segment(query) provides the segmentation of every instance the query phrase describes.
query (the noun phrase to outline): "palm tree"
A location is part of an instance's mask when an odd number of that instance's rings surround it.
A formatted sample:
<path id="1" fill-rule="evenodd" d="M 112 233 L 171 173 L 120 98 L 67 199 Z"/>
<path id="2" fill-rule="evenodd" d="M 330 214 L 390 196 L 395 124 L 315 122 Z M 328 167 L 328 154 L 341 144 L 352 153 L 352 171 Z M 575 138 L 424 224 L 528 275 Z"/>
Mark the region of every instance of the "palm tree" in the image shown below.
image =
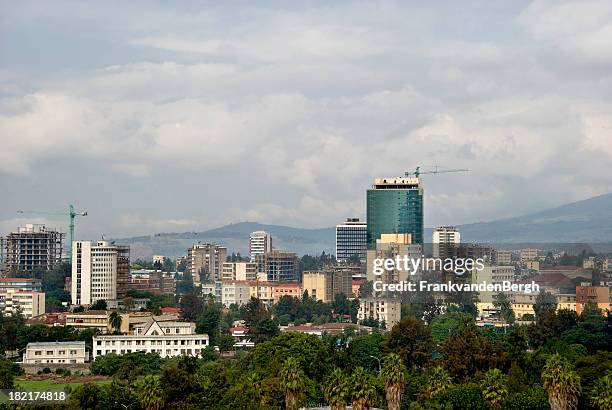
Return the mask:
<path id="1" fill-rule="evenodd" d="M 265 407 L 265 397 L 263 393 L 262 384 L 260 376 L 254 372 L 250 372 L 246 378 L 246 382 L 252 387 L 253 399 L 258 402 L 261 407 Z"/>
<path id="2" fill-rule="evenodd" d="M 427 378 L 427 382 L 423 388 L 420 393 L 420 398 L 423 400 L 428 400 L 434 398 L 438 394 L 444 391 L 453 385 L 451 375 L 441 366 L 436 366 L 430 370 L 429 374 Z"/>
<path id="3" fill-rule="evenodd" d="M 114 311 L 110 314 L 109 319 L 109 323 L 111 327 L 114 331 L 118 333 L 120 331 L 122 323 L 122 318 L 120 314 L 116 311 Z"/>
<path id="4" fill-rule="evenodd" d="M 508 391 L 506 379 L 505 375 L 498 369 L 490 369 L 485 375 L 480 387 L 484 398 L 492 407 L 499 408 L 501 404 L 507 397 L 509 392 Z"/>
<path id="5" fill-rule="evenodd" d="M 138 382 L 137 382 L 136 386 L 138 398 L 141 405 L 145 410 L 160 410 L 164 405 L 164 400 L 161 394 L 161 384 L 158 376 L 151 375 L 147 375 Z"/>
<path id="6" fill-rule="evenodd" d="M 336 368 L 325 381 L 324 390 L 324 394 L 327 401 L 330 406 L 331 410 L 344 410 L 346 407 L 346 403 L 350 397 L 350 388 L 348 379 L 341 369 Z"/>
<path id="7" fill-rule="evenodd" d="M 590 399 L 592 404 L 594 408 L 601 410 L 612 410 L 612 373 L 610 373 L 605 376 L 597 380 L 591 392 Z"/>
<path id="8" fill-rule="evenodd" d="M 300 401 L 304 387 L 304 374 L 297 360 L 293 357 L 289 357 L 282 366 L 280 373 L 281 385 L 285 392 L 286 410 L 297 410 L 299 406 Z"/>
<path id="9" fill-rule="evenodd" d="M 388 410 L 399 410 L 400 408 L 402 396 L 405 389 L 406 375 L 407 370 L 400 356 L 394 353 L 392 353 L 385 357 L 381 374 L 385 387 L 385 393 L 388 405 Z"/>
<path id="10" fill-rule="evenodd" d="M 370 375 L 361 367 L 357 367 L 353 373 L 352 378 L 352 404 L 353 410 L 365 410 L 369 409 L 375 398 L 376 394 L 376 389 Z"/>
<path id="11" fill-rule="evenodd" d="M 544 386 L 548 393 L 551 410 L 567 410 L 576 409 L 581 391 L 580 380 L 579 376 L 570 367 L 568 362 L 559 355 L 555 354 L 548 359 L 541 376 Z"/>

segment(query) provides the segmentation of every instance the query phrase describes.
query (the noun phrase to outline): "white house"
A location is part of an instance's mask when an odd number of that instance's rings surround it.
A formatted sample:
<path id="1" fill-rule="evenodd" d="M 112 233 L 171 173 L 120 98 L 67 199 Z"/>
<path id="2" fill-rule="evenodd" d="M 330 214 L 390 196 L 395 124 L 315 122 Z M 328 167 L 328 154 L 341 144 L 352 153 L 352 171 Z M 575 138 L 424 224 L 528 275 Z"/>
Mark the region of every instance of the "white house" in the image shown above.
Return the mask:
<path id="1" fill-rule="evenodd" d="M 195 323 L 185 322 L 159 322 L 152 319 L 147 322 L 135 327 L 133 335 L 102 335 L 93 337 L 93 358 L 111 353 L 120 355 L 135 352 L 157 353 L 162 357 L 167 357 L 183 355 L 196 356 L 200 355 L 202 350 L 209 345 L 209 338 L 207 334 L 195 334 Z"/>
<path id="2" fill-rule="evenodd" d="M 23 364 L 40 364 L 44 363 L 55 364 L 68 364 L 85 363 L 86 357 L 85 341 L 75 341 L 73 342 L 52 342 L 28 343 L 23 358 Z"/>

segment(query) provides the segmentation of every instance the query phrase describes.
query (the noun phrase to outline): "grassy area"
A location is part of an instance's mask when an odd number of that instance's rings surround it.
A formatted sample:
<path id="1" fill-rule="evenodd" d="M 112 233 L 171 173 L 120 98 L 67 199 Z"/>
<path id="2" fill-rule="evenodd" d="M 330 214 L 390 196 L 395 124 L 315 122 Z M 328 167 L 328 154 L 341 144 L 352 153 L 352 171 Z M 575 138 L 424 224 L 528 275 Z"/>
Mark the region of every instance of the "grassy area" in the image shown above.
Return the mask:
<path id="1" fill-rule="evenodd" d="M 58 383 L 54 380 L 50 379 L 44 380 L 16 380 L 16 384 L 17 388 L 22 389 L 26 391 L 59 391 L 64 390 L 67 386 L 74 387 L 79 386 L 85 383 L 84 381 L 77 381 L 65 383 Z M 110 380 L 94 380 L 91 382 L 98 384 L 103 384 L 110 383 Z"/>

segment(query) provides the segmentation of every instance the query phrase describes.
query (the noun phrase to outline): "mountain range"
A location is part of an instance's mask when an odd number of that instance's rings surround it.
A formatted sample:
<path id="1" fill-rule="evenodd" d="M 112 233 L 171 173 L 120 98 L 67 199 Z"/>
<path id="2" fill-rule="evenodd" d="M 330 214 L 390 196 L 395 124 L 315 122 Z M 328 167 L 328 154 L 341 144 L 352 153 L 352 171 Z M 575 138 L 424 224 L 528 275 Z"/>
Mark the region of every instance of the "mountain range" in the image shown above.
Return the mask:
<path id="1" fill-rule="evenodd" d="M 467 224 L 458 226 L 463 242 L 479 242 L 513 244 L 538 243 L 571 243 L 612 244 L 612 193 L 603 195 L 521 216 L 490 221 Z M 117 242 L 131 244 L 132 259 L 149 258 L 154 254 L 166 255 L 173 258 L 185 254 L 188 247 L 195 243 L 215 242 L 227 246 L 230 252 L 240 253 L 244 255 L 248 253 L 248 238 L 250 233 L 257 230 L 265 230 L 273 236 L 273 247 L 303 254 L 335 253 L 334 227 L 313 229 L 264 224 L 253 222 L 240 222 L 201 232 L 165 233 L 121 239 L 116 239 Z M 431 238 L 431 227 L 425 231 L 425 238 Z"/>

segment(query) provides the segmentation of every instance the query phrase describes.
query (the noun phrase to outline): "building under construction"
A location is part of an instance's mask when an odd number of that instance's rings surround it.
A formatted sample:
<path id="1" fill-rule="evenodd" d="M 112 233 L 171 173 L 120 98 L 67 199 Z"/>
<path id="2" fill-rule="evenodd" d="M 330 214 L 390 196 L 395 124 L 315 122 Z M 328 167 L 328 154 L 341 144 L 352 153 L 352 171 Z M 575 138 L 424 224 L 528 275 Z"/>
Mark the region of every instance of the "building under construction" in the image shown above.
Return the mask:
<path id="1" fill-rule="evenodd" d="M 54 268 L 62 262 L 63 241 L 66 235 L 54 229 L 50 229 L 42 224 L 26 224 L 26 227 L 21 227 L 15 232 L 10 233 L 5 237 L 0 238 L 0 272 L 3 277 L 19 271 L 48 271 Z"/>

